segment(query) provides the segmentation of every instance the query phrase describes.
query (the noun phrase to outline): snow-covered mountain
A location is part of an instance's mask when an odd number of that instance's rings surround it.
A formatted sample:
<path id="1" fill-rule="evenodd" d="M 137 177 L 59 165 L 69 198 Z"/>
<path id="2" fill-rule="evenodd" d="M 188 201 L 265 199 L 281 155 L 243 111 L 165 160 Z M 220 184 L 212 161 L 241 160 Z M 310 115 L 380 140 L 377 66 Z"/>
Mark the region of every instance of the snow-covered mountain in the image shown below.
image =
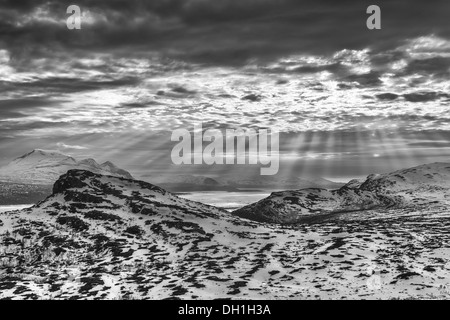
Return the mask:
<path id="1" fill-rule="evenodd" d="M 71 170 L 60 177 L 54 185 L 52 195 L 32 208 L 0 214 L 0 299 L 231 299 L 358 299 L 423 298 L 429 295 L 446 298 L 440 287 L 450 284 L 449 270 L 446 264 L 450 258 L 448 247 L 450 222 L 448 210 L 373 210 L 335 215 L 336 220 L 291 226 L 259 223 L 237 217 L 217 208 L 182 199 L 161 188 L 146 182 L 96 174 L 81 170 Z M 398 174 L 406 179 L 414 177 L 425 183 L 430 181 L 418 171 Z M 440 178 L 445 179 L 447 170 L 442 166 Z M 378 183 L 382 183 L 397 177 L 387 176 Z M 359 194 L 359 187 L 351 191 Z"/>
<path id="2" fill-rule="evenodd" d="M 72 157 L 56 151 L 36 149 L 16 159 L 15 159 L 7 165 L 0 168 L 0 181 L 13 183 L 28 184 L 51 185 L 63 174 L 72 169 L 77 169 L 86 170 L 100 174 L 117 176 L 131 179 L 133 178 L 129 172 L 119 168 L 109 161 L 101 164 L 97 163 L 94 159 L 86 159 L 78 161 Z"/>
<path id="3" fill-rule="evenodd" d="M 265 199 L 235 211 L 235 215 L 257 221 L 281 223 L 291 223 L 304 220 L 306 216 L 311 215 L 358 211 L 381 208 L 401 208 L 425 205 L 438 205 L 447 204 L 450 196 L 450 163 L 435 163 L 397 171 L 392 173 L 384 174 L 375 174 L 368 176 L 365 181 L 352 180 L 346 185 L 337 190 L 315 189 L 307 189 L 292 191 L 275 192 Z"/>

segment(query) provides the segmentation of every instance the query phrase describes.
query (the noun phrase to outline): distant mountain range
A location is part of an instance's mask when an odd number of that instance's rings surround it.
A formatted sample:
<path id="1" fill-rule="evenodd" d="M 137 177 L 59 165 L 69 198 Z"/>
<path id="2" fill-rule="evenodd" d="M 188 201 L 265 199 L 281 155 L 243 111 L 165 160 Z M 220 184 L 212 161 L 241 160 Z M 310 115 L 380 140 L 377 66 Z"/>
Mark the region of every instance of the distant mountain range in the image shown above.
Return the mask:
<path id="1" fill-rule="evenodd" d="M 173 175 L 168 174 L 164 175 L 145 175 L 141 178 L 144 180 L 162 187 L 169 191 L 174 192 L 184 192 L 207 191 L 239 191 L 235 187 L 223 184 L 216 179 L 204 176 L 184 175 Z"/>
<path id="2" fill-rule="evenodd" d="M 332 189 L 339 188 L 345 184 L 335 182 L 319 177 L 295 177 L 295 176 L 287 178 L 282 176 L 281 177 L 275 176 L 263 176 L 249 177 L 241 176 L 239 177 L 234 177 L 219 179 L 219 181 L 223 184 L 239 188 L 271 189 L 280 189 L 284 190 L 291 189 L 317 188 Z"/>
<path id="3" fill-rule="evenodd" d="M 0 168 L 0 205 L 19 204 L 26 204 L 35 203 L 43 199 L 51 193 L 51 188 L 57 179 L 71 169 L 78 169 L 87 170 L 95 173 L 133 179 L 131 174 L 108 161 L 101 164 L 97 163 L 94 159 L 85 159 L 79 161 L 72 157 L 56 151 L 36 149 L 15 159 L 5 166 Z"/>
<path id="4" fill-rule="evenodd" d="M 51 185 L 63 174 L 72 169 L 76 169 L 87 170 L 96 173 L 133 179 L 130 173 L 124 170 L 119 168 L 112 163 L 108 161 L 101 164 L 97 163 L 94 159 L 84 159 L 79 161 L 72 157 L 56 151 L 36 149 L 15 159 L 7 165 L 0 168 L 0 181 L 9 182 L 29 184 Z"/>
<path id="5" fill-rule="evenodd" d="M 377 209 L 399 208 L 438 205 L 450 205 L 450 163 L 435 163 L 402 170 L 391 173 L 369 175 L 365 181 L 353 180 L 341 188 L 334 190 L 321 189 L 317 188 L 292 191 L 273 192 L 269 197 L 258 202 L 234 211 L 235 215 L 245 218 L 262 222 L 285 223 L 293 223 L 303 221 L 321 214 L 329 214 Z"/>
<path id="6" fill-rule="evenodd" d="M 344 183 L 337 183 L 318 177 L 311 177 L 307 178 L 297 177 L 287 178 L 283 177 L 265 176 L 248 177 L 244 176 L 234 177 L 232 176 L 220 178 L 213 178 L 204 176 L 182 175 L 144 175 L 141 179 L 156 184 L 170 191 L 175 192 L 204 191 L 238 191 L 244 189 L 273 190 L 315 188 L 334 189 L 344 186 Z"/>
<path id="7" fill-rule="evenodd" d="M 134 179 L 129 172 L 120 168 L 108 161 L 100 164 L 95 159 L 87 159 L 79 160 L 57 151 L 36 149 L 12 161 L 7 165 L 0 168 L 0 205 L 23 204 L 37 203 L 51 193 L 51 187 L 58 178 L 69 170 L 77 169 L 84 170 L 99 174 Z M 315 188 L 334 189 L 340 187 L 344 184 L 337 183 L 318 177 L 305 178 L 297 177 L 290 178 L 266 176 L 246 177 L 247 176 L 216 178 L 203 176 L 185 175 L 162 174 L 158 175 L 144 175 L 141 180 L 160 186 L 169 191 L 174 192 L 221 191 L 237 192 L 246 189 L 257 189 L 272 190 Z"/>

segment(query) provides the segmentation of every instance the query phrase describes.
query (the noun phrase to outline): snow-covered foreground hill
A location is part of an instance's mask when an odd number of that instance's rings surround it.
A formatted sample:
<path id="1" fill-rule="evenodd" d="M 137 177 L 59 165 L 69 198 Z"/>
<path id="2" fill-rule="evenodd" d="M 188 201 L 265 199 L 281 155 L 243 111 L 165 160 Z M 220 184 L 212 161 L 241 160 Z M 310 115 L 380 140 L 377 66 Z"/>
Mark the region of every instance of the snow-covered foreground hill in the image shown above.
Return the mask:
<path id="1" fill-rule="evenodd" d="M 449 297 L 450 275 L 450 215 L 445 205 L 418 204 L 414 207 L 368 210 L 363 212 L 311 215 L 309 220 L 297 225 L 284 225 L 264 224 L 243 219 L 216 208 L 179 198 L 156 186 L 143 182 L 101 175 L 79 170 L 71 170 L 55 183 L 53 195 L 30 209 L 0 214 L 0 298 L 27 299 L 176 299 L 248 298 L 253 299 L 307 299 L 412 298 Z"/>
<path id="2" fill-rule="evenodd" d="M 294 223 L 308 220 L 312 216 L 324 214 L 361 211 L 373 209 L 406 208 L 413 208 L 425 206 L 429 207 L 440 206 L 448 207 L 450 203 L 450 163 L 435 163 L 397 171 L 392 173 L 385 174 L 371 175 L 364 181 L 352 181 L 341 188 L 335 190 L 317 189 L 307 189 L 291 191 L 275 192 L 265 199 L 235 211 L 235 215 L 256 221 L 282 223 Z"/>

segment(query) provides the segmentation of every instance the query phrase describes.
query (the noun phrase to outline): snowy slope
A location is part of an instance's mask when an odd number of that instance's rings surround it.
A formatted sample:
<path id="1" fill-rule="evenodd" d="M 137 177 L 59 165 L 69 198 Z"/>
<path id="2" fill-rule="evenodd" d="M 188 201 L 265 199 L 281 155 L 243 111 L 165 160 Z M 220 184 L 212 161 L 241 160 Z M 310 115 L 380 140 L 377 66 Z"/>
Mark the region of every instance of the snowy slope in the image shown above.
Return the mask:
<path id="1" fill-rule="evenodd" d="M 306 189 L 295 191 L 274 192 L 267 198 L 235 211 L 235 215 L 256 221 L 282 223 L 291 223 L 300 221 L 308 215 L 358 211 L 380 208 L 400 208 L 423 205 L 447 205 L 450 194 L 450 163 L 435 163 L 397 171 L 392 173 L 385 174 L 371 175 L 362 183 L 354 180 L 338 190 L 312 189 Z"/>
<path id="2" fill-rule="evenodd" d="M 98 164 L 94 159 L 86 159 L 78 161 L 72 157 L 68 156 L 56 151 L 44 150 L 37 149 L 14 160 L 4 167 L 0 168 L 0 181 L 27 184 L 51 185 L 63 174 L 72 169 L 78 169 L 87 170 L 101 174 L 107 175 L 111 175 L 128 178 L 132 178 L 131 174 L 126 171 L 119 168 L 110 162 L 106 162 L 102 164 Z"/>
<path id="3" fill-rule="evenodd" d="M 0 298 L 27 299 L 212 299 L 220 298 L 259 299 L 344 299 L 446 297 L 441 287 L 450 285 L 450 233 L 450 216 L 447 210 L 371 210 L 360 213 L 333 214 L 333 219 L 292 226 L 263 224 L 239 218 L 217 208 L 179 198 L 161 188 L 145 182 L 100 175 L 80 170 L 71 170 L 55 183 L 52 195 L 32 208 L 8 213 L 0 213 Z"/>
<path id="4" fill-rule="evenodd" d="M 399 170 L 391 173 L 370 175 L 361 185 L 362 190 L 393 192 L 391 193 L 400 192 L 419 191 L 426 190 L 430 188 L 438 188 L 448 189 L 450 186 L 450 163 L 431 163 L 407 169 Z"/>

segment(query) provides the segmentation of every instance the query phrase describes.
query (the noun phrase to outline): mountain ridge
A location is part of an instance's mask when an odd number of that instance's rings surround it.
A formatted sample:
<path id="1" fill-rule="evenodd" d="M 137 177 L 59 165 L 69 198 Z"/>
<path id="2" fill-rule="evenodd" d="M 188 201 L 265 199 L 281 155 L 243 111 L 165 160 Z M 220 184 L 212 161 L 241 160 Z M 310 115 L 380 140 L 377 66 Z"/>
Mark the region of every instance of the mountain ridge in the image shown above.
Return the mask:
<path id="1" fill-rule="evenodd" d="M 83 169 L 107 175 L 112 175 L 134 179 L 133 176 L 128 172 L 118 167 L 109 161 L 100 164 L 95 160 L 91 158 L 85 159 L 78 161 L 73 157 L 54 150 L 33 149 L 34 150 L 14 159 L 7 165 L 0 168 L 0 205 L 14 205 L 33 204 L 43 199 L 51 193 L 53 185 L 57 179 L 71 169 Z"/>
<path id="2" fill-rule="evenodd" d="M 14 159 L 7 165 L 0 168 L 0 181 L 27 184 L 52 185 L 57 180 L 59 176 L 71 169 L 83 169 L 104 174 L 109 174 L 133 179 L 132 175 L 128 172 L 119 168 L 109 161 L 100 164 L 92 158 L 77 160 L 73 157 L 54 150 L 33 149 L 34 150 Z"/>
<path id="3" fill-rule="evenodd" d="M 260 190 L 288 188 L 294 187 L 295 188 L 320 187 L 330 189 L 341 187 L 345 183 L 338 183 L 319 177 L 310 177 L 306 178 L 296 177 L 287 178 L 271 177 L 266 176 L 264 177 L 219 177 L 221 178 L 214 177 L 191 175 L 143 175 L 142 179 L 146 181 L 153 182 L 173 192 L 206 191 L 216 190 L 219 191 L 239 191 L 239 189 L 253 189 Z"/>
<path id="4" fill-rule="evenodd" d="M 318 189 L 308 189 L 274 192 L 267 198 L 239 209 L 233 212 L 237 216 L 257 221 L 276 223 L 294 223 L 302 221 L 305 217 L 316 214 L 325 214 L 360 211 L 376 209 L 388 209 L 439 203 L 444 201 L 450 193 L 450 163 L 432 163 L 411 168 L 398 170 L 391 173 L 369 175 L 364 181 L 353 180 L 342 187 L 334 190 Z"/>

